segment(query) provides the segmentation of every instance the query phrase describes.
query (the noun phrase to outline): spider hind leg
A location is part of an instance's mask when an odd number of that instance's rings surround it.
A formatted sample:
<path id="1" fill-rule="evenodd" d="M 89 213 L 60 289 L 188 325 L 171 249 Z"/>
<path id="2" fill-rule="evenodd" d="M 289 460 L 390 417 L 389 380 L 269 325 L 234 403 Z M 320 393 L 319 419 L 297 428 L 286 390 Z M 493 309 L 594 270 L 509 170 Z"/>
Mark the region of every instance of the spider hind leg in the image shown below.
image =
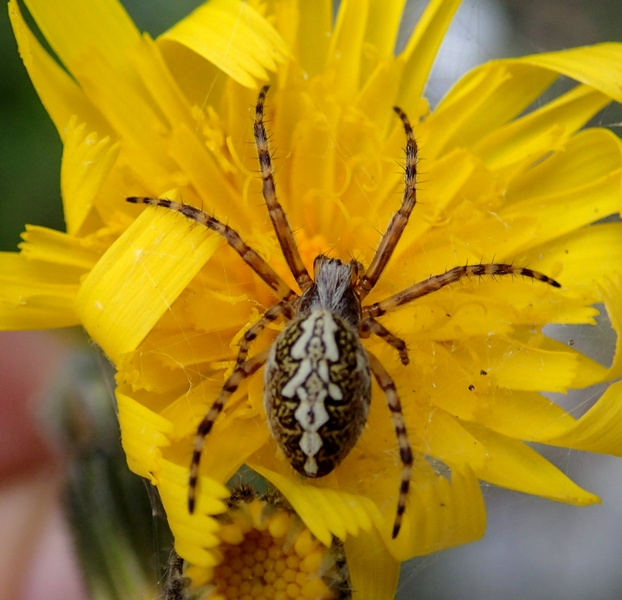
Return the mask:
<path id="1" fill-rule="evenodd" d="M 228 400 L 236 391 L 241 383 L 256 372 L 266 362 L 270 349 L 268 348 L 259 353 L 235 368 L 225 383 L 221 392 L 199 425 L 195 439 L 190 469 L 188 495 L 188 509 L 191 515 L 194 511 L 196 502 L 196 490 L 198 482 L 199 468 L 206 437 L 211 431 L 213 426 Z"/>
<path id="2" fill-rule="evenodd" d="M 397 537 L 400 531 L 409 491 L 413 465 L 413 455 L 407 431 L 400 400 L 393 380 L 376 356 L 367 351 L 371 370 L 379 386 L 385 394 L 388 407 L 390 411 L 399 448 L 400 459 L 402 463 L 402 469 L 396 514 L 392 534 L 393 540 Z"/>

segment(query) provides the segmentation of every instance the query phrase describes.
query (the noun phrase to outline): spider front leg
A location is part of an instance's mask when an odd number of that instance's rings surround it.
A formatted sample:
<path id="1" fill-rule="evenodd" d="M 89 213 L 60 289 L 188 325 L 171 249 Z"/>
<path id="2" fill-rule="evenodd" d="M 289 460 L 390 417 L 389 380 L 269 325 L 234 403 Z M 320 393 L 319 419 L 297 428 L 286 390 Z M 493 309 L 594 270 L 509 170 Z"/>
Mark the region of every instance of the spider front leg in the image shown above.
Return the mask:
<path id="1" fill-rule="evenodd" d="M 367 351 L 371 370 L 378 384 L 385 394 L 388 407 L 390 411 L 398 443 L 402 468 L 401 481 L 399 491 L 397 509 L 391 538 L 395 539 L 400 531 L 403 515 L 405 511 L 412 473 L 413 463 L 413 455 L 405 423 L 400 400 L 393 380 L 376 356 Z"/>
<path id="2" fill-rule="evenodd" d="M 386 342 L 398 351 L 402 365 L 409 365 L 409 358 L 406 344 L 403 340 L 392 333 L 374 318 L 369 316 L 362 319 L 359 325 L 359 333 L 362 338 L 367 338 L 372 333 L 383 339 Z"/>
<path id="3" fill-rule="evenodd" d="M 432 276 L 381 301 L 362 308 L 363 318 L 378 317 L 394 310 L 400 306 L 407 304 L 418 298 L 422 297 L 439 290 L 446 286 L 456 282 L 465 277 L 476 276 L 480 277 L 485 275 L 492 276 L 522 276 L 546 283 L 553 287 L 560 288 L 561 284 L 546 275 L 534 270 L 503 263 L 489 263 L 483 264 L 461 266 L 455 267 L 440 275 Z"/>
<path id="4" fill-rule="evenodd" d="M 241 258 L 274 292 L 280 298 L 290 299 L 297 296 L 274 270 L 253 248 L 246 244 L 239 234 L 232 228 L 198 208 L 176 201 L 165 199 L 149 197 L 128 197 L 125 201 L 135 204 L 144 204 L 156 207 L 162 207 L 180 213 L 189 219 L 204 226 L 222 236 L 232 249 L 236 251 Z"/>
<path id="5" fill-rule="evenodd" d="M 225 383 L 220 394 L 211 407 L 199 425 L 196 436 L 190 469 L 188 496 L 188 511 L 193 514 L 195 506 L 199 467 L 206 437 L 210 432 L 216 420 L 231 396 L 243 381 L 255 373 L 267 360 L 271 348 L 267 348 L 240 365 L 236 367 Z"/>
<path id="6" fill-rule="evenodd" d="M 238 368 L 247 358 L 249 346 L 261 333 L 268 325 L 276 320 L 284 314 L 288 319 L 293 319 L 295 311 L 289 300 L 284 300 L 274 305 L 263 314 L 261 318 L 246 331 L 240 343 L 240 347 L 236 361 L 235 368 Z"/>
<path id="7" fill-rule="evenodd" d="M 402 203 L 398 212 L 394 214 L 380 243 L 369 267 L 356 286 L 355 290 L 361 301 L 366 297 L 376 284 L 390 259 L 402 235 L 417 201 L 416 188 L 418 149 L 411 124 L 406 114 L 398 107 L 393 108 L 401 119 L 407 139 L 404 172 L 404 190 Z"/>
<path id="8" fill-rule="evenodd" d="M 268 208 L 270 218 L 284 257 L 299 287 L 303 291 L 310 287 L 313 282 L 305 267 L 297 247 L 292 231 L 285 213 L 277 198 L 267 133 L 264 124 L 264 103 L 269 86 L 264 86 L 260 91 L 257 101 L 254 122 L 254 133 L 263 186 L 262 192 Z"/>

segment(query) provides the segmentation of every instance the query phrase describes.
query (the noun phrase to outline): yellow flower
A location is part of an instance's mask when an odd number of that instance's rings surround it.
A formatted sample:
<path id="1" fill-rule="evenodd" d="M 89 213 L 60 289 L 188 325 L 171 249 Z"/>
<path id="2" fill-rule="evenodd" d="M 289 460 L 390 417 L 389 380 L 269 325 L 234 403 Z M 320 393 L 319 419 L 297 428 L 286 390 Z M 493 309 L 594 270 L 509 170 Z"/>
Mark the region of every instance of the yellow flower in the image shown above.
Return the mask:
<path id="1" fill-rule="evenodd" d="M 26 67 L 64 142 L 61 179 L 67 234 L 29 225 L 19 254 L 0 254 L 0 327 L 17 329 L 82 325 L 117 367 L 117 398 L 123 445 L 131 468 L 158 487 L 181 556 L 198 568 L 211 569 L 221 560 L 218 513 L 225 511 L 226 483 L 245 463 L 281 491 L 314 537 L 328 547 L 334 535 L 343 541 L 355 598 L 391 598 L 402 560 L 480 538 L 486 522 L 478 480 L 580 506 L 598 501 L 524 443 L 531 442 L 622 455 L 621 383 L 614 383 L 579 420 L 541 395 L 618 379 L 622 373 L 622 350 L 607 367 L 542 334 L 544 325 L 594 323 L 595 303 L 604 303 L 617 333 L 622 319 L 622 226 L 618 223 L 591 224 L 621 209 L 622 150 L 618 137 L 603 129 L 581 129 L 610 100 L 622 101 L 622 45 L 610 44 L 488 63 L 465 75 L 432 112 L 422 95 L 429 70 L 459 0 L 432 0 L 401 54 L 393 53 L 404 1 L 343 0 L 333 24 L 332 2 L 211 0 L 155 41 L 138 32 L 116 0 L 28 0 L 26 4 L 66 71 L 49 56 L 32 35 L 13 0 L 9 12 Z M 294 288 L 262 201 L 250 118 L 260 84 L 271 81 L 267 109 L 272 148 L 276 150 L 276 186 L 308 270 L 319 252 L 369 265 L 381 235 L 398 206 L 403 183 L 395 161 L 403 161 L 404 132 L 391 107 L 398 104 L 413 122 L 425 176 L 418 187 L 418 203 L 397 249 L 369 300 L 376 301 L 451 267 L 495 259 L 538 270 L 562 283 L 560 291 L 530 280 L 467 281 L 430 294 L 383 318 L 383 324 L 406 341 L 412 362 L 403 367 L 393 349 L 376 337 L 365 341 L 396 382 L 416 459 L 402 531 L 391 539 L 401 465 L 385 397 L 375 388 L 366 432 L 342 464 L 326 478 L 303 481 L 278 452 L 263 411 L 263 378 L 256 374 L 229 403 L 205 442 L 196 513 L 190 516 L 186 503 L 189 466 L 195 429 L 232 370 L 240 337 L 277 298 L 219 236 L 167 210 L 130 206 L 128 196 L 162 196 L 202 208 L 230 225 Z M 524 114 L 560 74 L 576 79 L 578 85 L 551 102 Z M 253 345 L 253 353 L 267 347 L 278 333 L 275 328 Z"/>

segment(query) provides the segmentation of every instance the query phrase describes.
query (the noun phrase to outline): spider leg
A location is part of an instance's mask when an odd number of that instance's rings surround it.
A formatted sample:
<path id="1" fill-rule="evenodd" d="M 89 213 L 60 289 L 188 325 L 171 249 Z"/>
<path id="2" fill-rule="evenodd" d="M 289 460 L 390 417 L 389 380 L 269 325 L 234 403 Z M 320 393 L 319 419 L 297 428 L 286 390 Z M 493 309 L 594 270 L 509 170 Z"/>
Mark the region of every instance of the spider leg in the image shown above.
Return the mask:
<path id="1" fill-rule="evenodd" d="M 274 292 L 280 298 L 292 299 L 297 296 L 282 279 L 262 257 L 252 248 L 246 244 L 235 230 L 205 212 L 194 207 L 176 201 L 151 197 L 128 197 L 125 201 L 136 204 L 145 204 L 153 206 L 160 206 L 181 213 L 189 219 L 206 227 L 222 236 L 227 242 L 239 255 L 242 259 Z"/>
<path id="2" fill-rule="evenodd" d="M 386 395 L 387 404 L 391 414 L 400 452 L 400 457 L 402 464 L 402 470 L 396 515 L 392 535 L 392 539 L 396 538 L 400 530 L 411 480 L 413 463 L 413 455 L 405 423 L 400 400 L 393 380 L 376 356 L 367 351 L 371 369 L 380 387 Z"/>
<path id="3" fill-rule="evenodd" d="M 194 448 L 190 468 L 188 495 L 188 509 L 191 514 L 194 513 L 199 466 L 206 436 L 210 433 L 214 424 L 226 403 L 242 382 L 256 372 L 266 361 L 271 348 L 267 348 L 240 365 L 236 367 L 225 383 L 221 392 L 199 425 L 195 439 Z"/>
<path id="4" fill-rule="evenodd" d="M 399 352 L 401 362 L 405 365 L 409 364 L 409 359 L 406 344 L 403 340 L 392 333 L 373 317 L 364 317 L 359 325 L 359 333 L 361 337 L 366 338 L 371 333 L 375 334 L 389 344 Z"/>
<path id="5" fill-rule="evenodd" d="M 497 263 L 469 265 L 455 267 L 443 274 L 432 276 L 381 301 L 362 308 L 363 318 L 370 317 L 378 317 L 416 299 L 436 291 L 465 277 L 476 276 L 503 276 L 507 275 L 528 277 L 548 284 L 557 288 L 562 287 L 557 281 L 537 271 L 508 264 Z"/>
<path id="6" fill-rule="evenodd" d="M 240 347 L 237 358 L 235 367 L 238 368 L 247 358 L 249 346 L 261 333 L 268 325 L 283 315 L 290 319 L 294 318 L 294 309 L 288 301 L 284 300 L 269 308 L 258 321 L 253 324 L 245 333 L 240 343 Z"/>
<path id="7" fill-rule="evenodd" d="M 383 236 L 369 267 L 355 288 L 355 290 L 361 301 L 366 297 L 376 284 L 392 255 L 402 235 L 417 201 L 416 190 L 417 164 L 417 156 L 418 150 L 410 122 L 406 114 L 399 107 L 393 107 L 403 124 L 407 139 L 406 146 L 404 185 L 404 192 L 401 207 L 393 216 Z"/>
<path id="8" fill-rule="evenodd" d="M 260 91 L 257 101 L 254 120 L 254 133 L 263 187 L 262 193 L 268 208 L 270 218 L 284 257 L 299 287 L 303 291 L 311 285 L 312 281 L 301 258 L 290 226 L 284 211 L 277 198 L 267 134 L 264 124 L 264 103 L 269 86 L 264 86 Z"/>

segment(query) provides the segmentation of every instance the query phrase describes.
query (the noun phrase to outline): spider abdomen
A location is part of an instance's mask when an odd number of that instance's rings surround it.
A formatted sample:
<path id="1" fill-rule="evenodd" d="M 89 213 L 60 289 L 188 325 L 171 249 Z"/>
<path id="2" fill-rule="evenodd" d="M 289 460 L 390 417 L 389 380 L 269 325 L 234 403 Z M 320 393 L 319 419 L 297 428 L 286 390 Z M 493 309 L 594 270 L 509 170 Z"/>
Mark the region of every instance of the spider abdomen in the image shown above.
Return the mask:
<path id="1" fill-rule="evenodd" d="M 274 438 L 294 469 L 308 477 L 322 477 L 331 472 L 345 457 L 355 445 L 365 426 L 371 397 L 370 369 L 366 354 L 354 329 L 338 316 L 327 310 L 316 310 L 310 314 L 299 317 L 288 325 L 275 342 L 266 365 L 264 401 L 269 425 Z"/>

